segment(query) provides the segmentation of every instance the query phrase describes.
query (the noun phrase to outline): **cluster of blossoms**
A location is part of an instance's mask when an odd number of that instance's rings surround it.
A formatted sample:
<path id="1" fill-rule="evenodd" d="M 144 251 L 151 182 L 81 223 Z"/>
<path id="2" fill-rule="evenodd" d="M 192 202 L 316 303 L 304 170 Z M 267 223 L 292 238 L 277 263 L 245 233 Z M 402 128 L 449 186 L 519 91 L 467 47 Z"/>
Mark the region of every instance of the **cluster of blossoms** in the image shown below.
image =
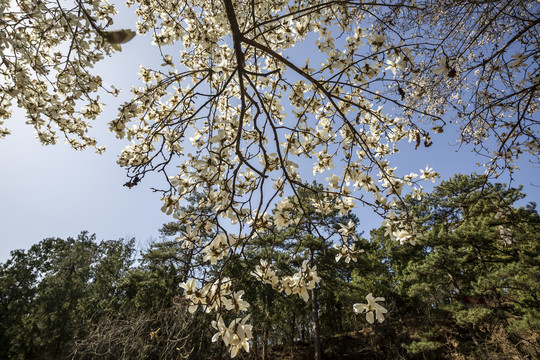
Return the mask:
<path id="1" fill-rule="evenodd" d="M 388 219 L 384 220 L 382 224 L 386 229 L 385 231 L 385 235 L 389 236 L 392 240 L 400 242 L 402 244 L 406 244 L 415 245 L 417 239 L 421 234 L 417 231 L 413 220 L 404 221 L 398 219 L 394 212 L 390 212 Z"/>
<path id="2" fill-rule="evenodd" d="M 231 281 L 227 278 L 223 278 L 218 284 L 211 282 L 208 283 L 200 289 L 197 286 L 195 279 L 191 279 L 184 283 L 179 284 L 185 291 L 183 296 L 191 302 L 189 310 L 192 313 L 196 311 L 200 305 L 208 313 L 214 310 L 219 310 L 226 301 L 236 301 L 245 311 L 249 305 L 241 300 L 241 294 L 233 294 L 231 288 Z M 232 296 L 231 300 L 226 297 L 228 296 Z"/>
<path id="3" fill-rule="evenodd" d="M 308 301 L 309 297 L 308 290 L 314 289 L 316 285 L 321 279 L 317 276 L 317 271 L 316 266 L 310 267 L 307 260 L 305 260 L 302 265 L 300 270 L 291 276 L 285 276 L 281 281 L 281 289 L 288 295 L 292 294 L 296 294 L 300 297 L 305 301 Z"/>
<path id="4" fill-rule="evenodd" d="M 218 316 L 217 321 L 212 321 L 212 325 L 218 332 L 213 336 L 212 341 L 215 342 L 221 337 L 224 343 L 230 350 L 231 359 L 235 357 L 241 348 L 248 352 L 250 351 L 249 341 L 253 336 L 251 331 L 253 326 L 248 324 L 249 315 L 242 318 L 237 318 L 230 322 L 229 326 L 226 326 L 221 316 Z"/>
<path id="5" fill-rule="evenodd" d="M 44 146 L 56 144 L 61 137 L 74 149 L 94 148 L 99 152 L 103 152 L 104 147 L 99 147 L 96 140 L 88 135 L 91 121 L 96 119 L 102 111 L 102 105 L 98 91 L 102 90 L 116 96 L 120 92 L 113 87 L 105 88 L 101 77 L 90 72 L 95 65 L 113 52 L 114 47 L 94 31 L 88 19 L 81 10 L 81 3 L 74 2 L 75 6 L 66 4 L 62 8 L 59 2 L 44 0 L 39 1 L 27 0 L 16 1 L 2 0 L 0 4 L 0 68 L 0 125 L 12 116 L 11 108 L 14 103 L 25 111 L 27 119 L 26 123 L 34 128 L 36 136 Z M 84 1 L 85 10 L 91 14 L 95 23 L 110 25 L 114 22 L 112 17 L 117 11 L 111 4 L 97 0 Z M 0 139 L 11 133 L 8 129 L 0 126 Z M 103 30 L 102 35 L 109 33 Z"/>
<path id="6" fill-rule="evenodd" d="M 260 281 L 271 285 L 277 291 L 284 291 L 287 295 L 296 294 L 305 301 L 308 301 L 309 297 L 308 290 L 313 290 L 320 279 L 318 275 L 316 266 L 309 266 L 309 260 L 304 260 L 299 271 L 290 276 L 285 276 L 280 280 L 272 266 L 265 260 L 260 259 L 260 265 L 257 265 L 255 270 L 250 273 Z"/>
<path id="7" fill-rule="evenodd" d="M 199 289 L 195 279 L 191 279 L 179 285 L 184 289 L 184 297 L 191 302 L 188 312 L 194 313 L 200 306 L 207 313 L 214 311 L 218 314 L 216 320 L 212 322 L 212 326 L 218 331 L 211 340 L 216 342 L 220 337 L 229 349 L 234 358 L 240 349 L 249 350 L 249 341 L 252 337 L 252 325 L 247 324 L 250 315 L 232 320 L 230 324 L 226 326 L 222 314 L 227 311 L 238 313 L 248 311 L 249 303 L 242 298 L 244 291 L 233 292 L 231 288 L 232 282 L 229 278 L 223 278 L 218 282 L 208 283 Z M 316 266 L 311 267 L 306 259 L 302 264 L 300 270 L 291 276 L 285 276 L 280 280 L 270 264 L 262 259 L 260 263 L 251 274 L 261 282 L 270 284 L 278 291 L 284 291 L 287 295 L 298 294 L 304 301 L 308 301 L 309 297 L 308 290 L 313 290 L 320 279 L 317 275 Z"/>
<path id="8" fill-rule="evenodd" d="M 249 306 L 248 302 L 242 299 L 245 292 L 241 290 L 234 293 L 231 289 L 231 280 L 228 278 L 224 278 L 217 283 L 208 283 L 200 289 L 198 289 L 195 279 L 191 279 L 179 285 L 185 290 L 184 297 L 190 301 L 189 311 L 192 313 L 196 311 L 200 304 L 207 314 L 212 311 L 217 311 L 217 319 L 212 321 L 212 325 L 218 332 L 213 336 L 212 341 L 215 342 L 221 337 L 226 346 L 230 349 L 231 358 L 235 357 L 242 347 L 245 351 L 249 351 L 249 341 L 252 337 L 252 325 L 248 324 L 249 315 L 232 320 L 230 324 L 226 327 L 222 314 L 226 311 L 232 311 L 237 314 L 248 310 Z"/>
<path id="9" fill-rule="evenodd" d="M 339 84 L 314 78 L 308 62 L 300 75 L 305 78 L 291 84 L 290 88 L 280 84 L 282 76 L 277 74 L 292 65 L 268 48 L 245 38 L 244 64 L 239 63 L 231 46 L 218 41 L 231 33 L 230 16 L 235 15 L 239 27 L 250 28 L 253 19 L 240 13 L 229 14 L 219 4 L 201 3 L 201 8 L 206 15 L 202 16 L 190 10 L 164 6 L 159 15 L 143 2 L 131 1 L 140 5 L 137 12 L 140 17 L 139 32 L 148 32 L 157 17 L 163 20 L 155 37 L 156 45 L 169 44 L 182 37 L 186 49 L 178 59 L 168 54 L 164 56 L 164 66 L 175 67 L 176 59 L 190 70 L 186 72 L 169 69 L 175 81 L 190 80 L 191 84 L 206 83 L 221 96 L 208 96 L 208 102 L 216 111 L 211 120 L 198 123 L 194 120 L 206 116 L 195 105 L 196 93 L 191 85 L 172 89 L 165 73 L 142 68 L 141 77 L 148 88 L 134 90 L 134 100 L 121 107 L 121 121 L 116 122 L 113 129 L 120 138 L 126 136 L 137 141 L 125 150 L 119 162 L 134 169 L 146 167 L 153 157 L 149 153 L 173 148 L 174 142 L 192 127 L 197 135 L 191 138 L 198 155 L 186 154 L 186 161 L 180 165 L 181 174 L 170 177 L 170 182 L 178 193 L 177 197 L 165 196 L 167 212 L 174 213 L 183 194 L 211 187 L 208 198 L 215 192 L 220 200 L 213 209 L 232 222 L 261 223 L 258 219 L 247 213 L 238 197 L 259 189 L 272 172 L 273 188 L 281 194 L 285 186 L 299 180 L 298 163 L 293 157 L 315 159 L 312 169 L 315 174 L 324 173 L 343 163 L 343 175 L 330 175 L 327 200 L 318 205 L 324 214 L 332 207 L 338 207 L 342 215 L 349 214 L 359 197 L 353 195 L 353 190 L 362 189 L 383 200 L 374 206 L 383 214 L 395 205 L 395 201 L 387 201 L 388 196 L 400 195 L 406 182 L 398 177 L 388 165 L 387 156 L 395 152 L 393 142 L 403 139 L 425 138 L 426 134 L 411 126 L 406 119 L 386 116 L 360 89 L 347 92 Z M 322 66 L 322 72 L 344 71 L 353 83 L 365 84 L 364 72 L 368 80 L 382 70 L 377 53 L 387 51 L 392 72 L 409 70 L 413 63 L 409 48 L 401 44 L 397 49 L 385 35 L 358 27 L 355 21 L 342 29 L 352 34 L 346 40 L 346 53 L 338 53 L 332 36 L 326 29 L 325 22 L 334 16 L 333 12 L 324 10 L 305 23 L 301 19 L 276 18 L 277 27 L 262 25 L 269 44 L 286 49 L 310 32 L 319 34 L 316 44 L 328 59 Z M 274 221 L 278 229 L 292 224 L 296 220 L 289 214 L 294 205 L 285 199 L 279 202 Z M 367 67 L 342 66 L 358 57 L 357 51 L 366 39 L 374 54 L 369 56 L 373 61 Z M 288 119 L 280 100 L 289 89 L 289 101 L 299 112 L 293 111 L 298 125 L 294 129 L 286 125 Z M 249 91 L 241 88 L 239 80 L 232 75 L 239 65 L 245 66 L 245 70 L 257 74 L 268 72 L 267 76 L 254 76 L 243 80 L 252 87 Z M 272 13 L 260 12 L 261 18 L 287 10 L 288 2 L 263 3 L 254 8 L 257 15 L 259 6 L 270 8 Z M 222 241 L 207 249 L 214 254 L 213 259 L 221 259 L 229 245 Z M 257 48 L 266 56 L 266 62 L 253 62 L 250 57 Z M 235 97 L 250 99 L 243 109 L 227 100 Z M 345 150 L 346 162 L 341 162 L 333 142 Z M 146 126 L 125 127 L 129 122 L 138 119 Z M 158 123 L 164 116 L 172 124 L 165 129 Z M 164 102 L 149 102 L 152 97 L 167 96 Z M 433 180 L 435 175 L 427 171 L 420 179 Z M 260 129 L 277 127 L 275 134 L 268 134 Z M 175 17 L 181 17 L 187 26 L 179 26 Z M 369 174 L 374 170 L 381 170 L 378 179 Z M 283 96 L 270 89 L 283 88 Z M 348 113 L 357 117 L 353 122 L 346 117 Z M 255 114 L 263 110 L 265 119 Z M 182 157 L 183 150 L 173 151 Z M 329 102 L 326 98 L 335 98 L 336 102 Z M 314 114 L 313 124 L 309 114 Z M 267 145 L 268 151 L 259 147 Z M 289 33 L 284 29 L 296 29 Z"/>
<path id="10" fill-rule="evenodd" d="M 346 263 L 349 263 L 352 259 L 355 263 L 357 260 L 358 254 L 364 252 L 364 250 L 363 249 L 355 250 L 355 244 L 353 243 L 352 245 L 342 244 L 343 245 L 334 244 L 333 246 L 338 252 L 335 258 L 336 262 L 339 262 L 342 257 L 344 258 Z"/>
<path id="11" fill-rule="evenodd" d="M 295 205 L 287 198 L 277 203 L 276 210 L 274 216 L 274 223 L 277 228 L 281 229 L 287 226 L 292 225 L 296 223 L 300 220 L 298 217 L 293 216 L 295 208 Z"/>
<path id="12" fill-rule="evenodd" d="M 364 249 L 355 250 L 355 246 L 356 246 L 354 242 L 350 245 L 347 243 L 349 236 L 353 241 L 359 241 L 355 234 L 355 225 L 353 221 L 349 220 L 348 224 L 339 224 L 340 228 L 338 231 L 343 241 L 342 245 L 336 244 L 332 245 L 338 252 L 335 258 L 336 262 L 339 262 L 342 257 L 344 258 L 347 265 L 352 259 L 355 263 L 357 260 L 358 254 L 364 252 Z"/>
<path id="13" fill-rule="evenodd" d="M 260 264 L 256 266 L 255 271 L 252 271 L 251 274 L 253 276 L 263 283 L 270 284 L 274 290 L 280 291 L 279 278 L 274 270 L 267 260 L 261 259 Z"/>
<path id="14" fill-rule="evenodd" d="M 238 243 L 236 237 L 232 235 L 228 236 L 223 233 L 219 233 L 221 234 L 216 235 L 212 241 L 202 250 L 205 254 L 203 260 L 204 261 L 210 261 L 211 264 L 217 264 L 218 260 L 223 259 L 230 251 L 234 251 L 234 246 Z"/>

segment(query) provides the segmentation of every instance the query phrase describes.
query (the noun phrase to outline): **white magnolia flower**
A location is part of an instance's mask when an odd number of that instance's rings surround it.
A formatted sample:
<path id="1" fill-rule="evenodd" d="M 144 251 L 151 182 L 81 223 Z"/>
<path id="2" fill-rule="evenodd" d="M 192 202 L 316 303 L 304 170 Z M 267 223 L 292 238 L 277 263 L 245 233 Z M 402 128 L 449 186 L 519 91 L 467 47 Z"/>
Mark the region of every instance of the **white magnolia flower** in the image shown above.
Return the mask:
<path id="1" fill-rule="evenodd" d="M 388 312 L 386 309 L 377 303 L 377 301 L 385 301 L 384 297 L 380 297 L 374 298 L 371 292 L 366 296 L 367 304 L 360 304 L 358 303 L 353 305 L 354 312 L 360 314 L 366 312 L 366 319 L 371 325 L 374 321 L 374 316 L 381 324 L 384 320 L 384 314 Z"/>
<path id="2" fill-rule="evenodd" d="M 363 249 L 355 250 L 355 243 L 350 246 L 346 244 L 341 245 L 335 244 L 333 246 L 338 252 L 335 258 L 336 262 L 340 262 L 338 261 L 343 257 L 345 258 L 345 262 L 348 263 L 352 260 L 356 263 L 358 254 L 364 252 L 364 250 Z"/>
<path id="3" fill-rule="evenodd" d="M 191 300 L 191 304 L 188 309 L 190 313 L 194 313 L 197 310 L 198 306 L 197 304 L 203 300 L 201 293 L 197 287 L 195 279 L 191 279 L 186 282 L 180 283 L 180 287 L 185 290 L 184 297 Z"/>
<path id="4" fill-rule="evenodd" d="M 350 219 L 346 225 L 341 223 L 339 223 L 340 229 L 337 231 L 343 236 L 354 235 L 355 225 L 355 223 L 351 220 Z"/>
<path id="5" fill-rule="evenodd" d="M 255 277 L 264 283 L 271 284 L 274 289 L 278 290 L 279 288 L 278 284 L 279 280 L 276 274 L 271 265 L 266 260 L 260 259 L 260 265 L 257 265 L 254 272 L 252 270 L 251 275 Z"/>
<path id="6" fill-rule="evenodd" d="M 181 286 L 184 290 L 185 288 L 185 297 L 192 296 L 198 293 L 198 289 L 197 288 L 195 279 L 190 279 L 186 282 L 182 283 L 180 283 L 180 288 Z"/>
<path id="7" fill-rule="evenodd" d="M 402 228 L 396 229 L 398 230 L 393 231 L 392 236 L 395 240 L 400 242 L 400 244 L 403 244 L 410 243 L 411 245 L 415 245 L 415 237 L 407 230 Z"/>
<path id="8" fill-rule="evenodd" d="M 229 346 L 232 336 L 229 329 L 225 324 L 222 317 L 218 316 L 218 321 L 212 321 L 212 326 L 213 328 L 219 331 L 212 337 L 212 342 L 216 342 L 220 337 L 222 338 L 226 346 Z"/>
<path id="9" fill-rule="evenodd" d="M 450 70 L 446 58 L 440 58 L 439 61 L 439 66 L 434 68 L 433 71 L 434 74 L 445 76 L 443 77 L 448 77 L 449 72 Z"/>
<path id="10" fill-rule="evenodd" d="M 300 297 L 307 302 L 309 298 L 308 290 L 311 290 L 315 288 L 317 283 L 320 281 L 320 277 L 317 274 L 317 266 L 310 267 L 308 260 L 305 260 L 302 265 L 301 269 L 292 276 L 286 276 L 282 278 L 280 291 L 283 290 L 288 295 L 292 294 L 296 294 Z"/>
<path id="11" fill-rule="evenodd" d="M 440 174 L 436 172 L 431 168 L 430 169 L 428 165 L 427 164 L 425 170 L 420 169 L 421 174 L 420 179 L 423 180 L 427 181 L 431 180 L 434 184 L 436 179 L 436 178 L 440 178 Z"/>
<path id="12" fill-rule="evenodd" d="M 402 60 L 404 60 L 401 56 L 397 56 L 392 59 L 387 60 L 386 63 L 388 66 L 385 67 L 385 70 L 391 70 L 394 75 L 396 75 L 398 71 L 399 71 L 404 68 L 405 68 L 406 63 Z"/>
<path id="13" fill-rule="evenodd" d="M 281 281 L 281 289 L 288 295 L 289 295 L 293 292 L 295 285 L 295 281 L 292 277 L 288 276 L 285 276 Z"/>
<path id="14" fill-rule="evenodd" d="M 229 310 L 242 311 L 246 311 L 249 306 L 249 303 L 241 298 L 244 293 L 243 289 L 240 291 L 236 292 L 233 294 L 231 300 L 227 298 L 223 300 L 223 304 L 224 304 L 226 309 Z"/>
<path id="15" fill-rule="evenodd" d="M 377 52 L 378 51 L 382 48 L 386 39 L 386 36 L 382 34 L 372 34 L 370 38 L 368 39 L 368 43 L 373 46 L 372 47 L 373 51 Z"/>
<path id="16" fill-rule="evenodd" d="M 248 340 L 252 339 L 252 325 L 246 323 L 249 318 L 249 315 L 243 318 L 238 318 L 232 321 L 228 327 L 225 324 L 222 317 L 219 315 L 217 321 L 212 321 L 212 327 L 219 331 L 212 337 L 212 342 L 216 342 L 221 337 L 226 346 L 230 348 L 231 354 L 231 358 L 233 358 L 237 355 L 239 350 L 242 348 L 248 353 L 250 349 Z"/>
<path id="17" fill-rule="evenodd" d="M 250 351 L 249 341 L 253 336 L 251 331 L 252 329 L 252 325 L 246 323 L 249 318 L 249 315 L 242 319 L 238 318 L 232 322 L 229 326 L 228 330 L 232 335 L 230 342 L 231 358 L 235 357 L 240 349 L 243 348 L 246 352 Z"/>

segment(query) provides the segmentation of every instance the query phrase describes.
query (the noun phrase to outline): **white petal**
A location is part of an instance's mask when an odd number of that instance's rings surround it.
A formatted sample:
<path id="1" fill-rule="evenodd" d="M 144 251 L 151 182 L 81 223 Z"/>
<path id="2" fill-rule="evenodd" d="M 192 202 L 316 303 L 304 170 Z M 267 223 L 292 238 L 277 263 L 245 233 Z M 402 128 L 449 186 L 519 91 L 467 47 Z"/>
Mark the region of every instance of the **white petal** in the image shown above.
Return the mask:
<path id="1" fill-rule="evenodd" d="M 377 320 L 381 323 L 384 321 L 384 317 L 382 313 L 378 311 L 376 311 L 376 316 Z"/>
<path id="2" fill-rule="evenodd" d="M 374 322 L 374 316 L 373 311 L 369 311 L 371 312 L 367 312 L 366 316 L 366 320 L 371 324 L 375 323 Z"/>
<path id="3" fill-rule="evenodd" d="M 354 308 L 355 313 L 362 313 L 367 310 L 367 306 L 364 304 L 360 304 L 358 303 L 353 305 L 353 310 Z"/>

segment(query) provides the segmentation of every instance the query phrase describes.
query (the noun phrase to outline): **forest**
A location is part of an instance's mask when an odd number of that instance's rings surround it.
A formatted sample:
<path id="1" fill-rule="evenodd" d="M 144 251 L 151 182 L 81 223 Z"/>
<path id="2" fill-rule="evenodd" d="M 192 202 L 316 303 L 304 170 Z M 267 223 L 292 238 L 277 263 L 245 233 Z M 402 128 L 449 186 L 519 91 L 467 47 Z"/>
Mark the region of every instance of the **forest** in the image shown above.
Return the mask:
<path id="1" fill-rule="evenodd" d="M 514 204 L 526 197 L 520 189 L 486 181 L 485 176 L 457 175 L 441 183 L 421 199 L 409 195 L 404 199 L 417 217 L 423 234 L 414 244 L 401 245 L 392 239 L 383 225 L 367 234 L 355 234 L 355 225 L 362 220 L 351 214 L 341 215 L 338 209 L 331 209 L 323 223 L 317 212 L 310 210 L 312 221 L 280 228 L 268 227 L 273 236 L 262 235 L 242 252 L 248 261 L 232 261 L 220 275 L 221 267 L 203 260 L 202 256 L 174 239 L 190 230 L 178 222 L 165 223 L 160 231 L 164 237 L 141 250 L 137 248 L 135 239 L 100 240 L 86 231 L 69 239 L 51 238 L 43 240 L 27 250 L 15 250 L 6 262 L 0 265 L 0 359 L 228 359 L 229 351 L 216 337 L 219 325 L 204 313 L 211 310 L 186 298 L 188 278 L 221 277 L 224 287 L 228 278 L 238 279 L 243 290 L 234 294 L 236 307 L 248 306 L 254 323 L 250 351 L 236 354 L 239 359 L 312 359 L 317 335 L 324 359 L 531 359 L 540 357 L 540 218 L 533 203 L 518 207 Z M 290 275 L 299 261 L 316 264 L 319 281 L 309 292 L 310 301 L 286 294 L 271 283 L 263 284 L 256 278 L 271 269 L 257 259 L 266 251 L 274 251 L 276 270 Z M 353 304 L 362 303 L 369 292 L 384 298 L 378 302 L 387 310 L 381 323 L 353 311 Z M 310 226 L 318 226 L 321 233 L 343 230 L 342 223 L 347 223 L 356 248 L 344 255 L 331 239 L 318 237 Z M 309 207 L 312 192 L 305 192 L 299 197 Z"/>

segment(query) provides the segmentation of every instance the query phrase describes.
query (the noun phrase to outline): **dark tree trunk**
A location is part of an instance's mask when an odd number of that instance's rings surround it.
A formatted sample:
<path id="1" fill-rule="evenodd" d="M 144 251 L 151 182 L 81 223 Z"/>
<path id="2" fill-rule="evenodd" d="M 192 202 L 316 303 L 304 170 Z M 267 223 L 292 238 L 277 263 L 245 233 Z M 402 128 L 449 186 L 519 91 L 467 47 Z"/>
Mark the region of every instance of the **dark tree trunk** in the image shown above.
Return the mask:
<path id="1" fill-rule="evenodd" d="M 268 329 L 266 325 L 265 325 L 263 330 L 262 347 L 262 360 L 266 360 L 268 359 L 268 355 L 267 353 L 268 349 L 267 343 L 268 333 Z"/>
<path id="2" fill-rule="evenodd" d="M 316 289 L 315 287 L 312 291 L 312 310 L 313 332 L 314 349 L 315 353 L 314 358 L 316 360 L 322 360 L 322 355 L 320 339 L 319 323 L 318 308 L 318 301 Z"/>
<path id="3" fill-rule="evenodd" d="M 311 292 L 312 304 L 312 312 L 313 332 L 314 352 L 315 352 L 314 356 L 314 360 L 322 360 L 322 355 L 320 339 L 319 320 L 319 313 L 318 315 L 319 307 L 317 293 L 315 287 Z M 312 267 L 313 265 L 313 252 L 314 251 L 310 250 L 310 261 Z"/>

